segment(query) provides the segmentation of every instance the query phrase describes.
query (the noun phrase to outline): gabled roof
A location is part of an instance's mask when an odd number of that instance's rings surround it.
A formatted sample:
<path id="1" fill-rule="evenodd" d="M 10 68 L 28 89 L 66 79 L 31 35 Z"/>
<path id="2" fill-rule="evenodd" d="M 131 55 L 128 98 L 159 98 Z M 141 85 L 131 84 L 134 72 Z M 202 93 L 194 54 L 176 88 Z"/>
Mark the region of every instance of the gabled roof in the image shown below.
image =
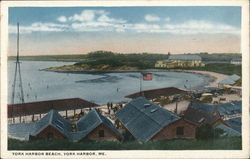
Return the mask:
<path id="1" fill-rule="evenodd" d="M 124 96 L 127 98 L 135 98 L 143 96 L 144 97 L 147 99 L 152 99 L 162 96 L 170 96 L 178 94 L 186 94 L 187 92 L 187 91 L 174 87 L 164 87 L 166 88 L 162 88 L 147 90 L 143 90 L 145 91 L 138 92 Z"/>
<path id="2" fill-rule="evenodd" d="M 170 55 L 169 58 L 171 60 L 201 60 L 201 57 L 197 55 L 188 55 L 183 54 L 179 55 Z"/>
<path id="3" fill-rule="evenodd" d="M 226 119 L 226 123 L 230 126 L 235 130 L 241 133 L 242 131 L 242 127 L 241 129 L 242 125 L 241 117 L 236 117 L 238 118 L 234 118 L 227 120 Z"/>
<path id="4" fill-rule="evenodd" d="M 137 140 L 142 142 L 146 142 L 148 141 L 161 130 L 167 125 L 181 118 L 177 116 L 177 115 L 149 101 L 143 97 L 139 97 L 132 100 L 124 106 L 124 108 L 120 110 L 116 113 L 116 115 L 121 122 L 136 139 Z"/>
<path id="5" fill-rule="evenodd" d="M 219 128 L 223 130 L 226 135 L 231 136 L 241 136 L 241 133 L 223 124 L 220 124 L 218 125 L 214 128 Z"/>
<path id="6" fill-rule="evenodd" d="M 70 136 L 71 132 L 71 123 L 67 120 L 62 117 L 58 112 L 54 110 L 50 110 L 44 117 L 35 123 L 35 126 L 31 134 L 32 136 L 36 136 L 38 134 L 47 127 L 50 126 L 54 127 L 56 129 L 64 135 L 69 138 L 72 136 Z"/>
<path id="7" fill-rule="evenodd" d="M 99 113 L 95 108 L 86 115 L 82 117 L 82 118 L 78 120 L 76 124 L 78 132 L 73 134 L 73 138 L 74 140 L 78 140 L 82 139 L 95 129 L 97 127 L 101 124 L 103 124 L 119 137 L 122 138 L 122 136 L 115 127 L 110 120 L 105 117 Z"/>
<path id="8" fill-rule="evenodd" d="M 71 123 L 67 120 L 62 117 L 57 111 L 53 110 L 51 110 L 42 118 L 38 121 L 31 123 L 24 123 L 8 124 L 8 136 L 13 138 L 17 138 L 27 140 L 29 140 L 29 135 L 35 136 L 41 132 L 43 130 L 49 126 L 52 126 L 64 135 L 70 139 L 71 139 Z"/>
<path id="9" fill-rule="evenodd" d="M 218 111 L 221 116 L 227 115 L 240 114 L 242 111 L 242 102 L 240 101 L 233 101 L 235 102 L 230 102 L 222 104 L 207 104 L 196 102 L 190 102 L 188 108 L 184 114 L 184 118 L 195 123 L 199 124 L 202 120 L 207 123 L 212 123 L 218 119 L 219 119 L 219 116 L 215 116 L 212 114 L 214 111 Z M 205 119 L 202 119 L 203 118 Z"/>
<path id="10" fill-rule="evenodd" d="M 214 108 L 206 105 L 202 103 L 195 102 L 191 102 L 188 107 L 184 114 L 184 116 L 183 118 L 195 124 L 195 125 L 199 125 L 203 123 L 213 124 L 214 122 L 220 118 L 218 115 L 213 115 L 212 113 L 214 110 Z"/>

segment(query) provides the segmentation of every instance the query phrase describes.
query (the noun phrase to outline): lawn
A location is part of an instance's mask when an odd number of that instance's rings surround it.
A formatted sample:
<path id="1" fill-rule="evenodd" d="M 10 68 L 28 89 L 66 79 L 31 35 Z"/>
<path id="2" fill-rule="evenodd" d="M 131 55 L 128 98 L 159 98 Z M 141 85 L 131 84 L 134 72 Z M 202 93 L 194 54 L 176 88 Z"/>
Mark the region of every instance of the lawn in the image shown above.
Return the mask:
<path id="1" fill-rule="evenodd" d="M 143 143 L 139 143 L 135 141 L 125 142 L 99 141 L 100 142 L 92 141 L 73 142 L 66 140 L 42 140 L 26 141 L 22 141 L 11 139 L 8 140 L 8 149 L 11 150 L 239 150 L 242 148 L 241 145 L 242 142 L 241 137 L 225 137 L 221 138 L 206 140 L 187 140 L 183 139 L 167 140 L 152 142 Z"/>

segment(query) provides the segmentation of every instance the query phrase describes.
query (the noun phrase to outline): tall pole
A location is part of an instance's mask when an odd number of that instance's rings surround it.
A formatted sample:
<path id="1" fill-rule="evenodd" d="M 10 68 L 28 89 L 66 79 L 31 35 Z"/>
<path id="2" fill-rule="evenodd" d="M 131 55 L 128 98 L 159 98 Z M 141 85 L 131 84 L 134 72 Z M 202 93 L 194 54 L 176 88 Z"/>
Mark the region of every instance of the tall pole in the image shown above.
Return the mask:
<path id="1" fill-rule="evenodd" d="M 15 104 L 15 98 L 16 88 L 17 80 L 19 80 L 19 85 L 21 96 L 20 95 L 21 103 L 24 103 L 24 95 L 22 83 L 21 70 L 20 64 L 19 53 L 19 23 L 17 23 L 17 52 L 15 68 L 14 79 L 13 84 L 12 95 L 11 104 Z M 13 115 L 13 105 L 12 107 L 12 117 Z M 21 120 L 21 113 L 20 115 L 20 122 Z"/>
<path id="2" fill-rule="evenodd" d="M 142 75 L 141 71 L 139 76 L 140 82 L 140 94 L 142 91 Z"/>

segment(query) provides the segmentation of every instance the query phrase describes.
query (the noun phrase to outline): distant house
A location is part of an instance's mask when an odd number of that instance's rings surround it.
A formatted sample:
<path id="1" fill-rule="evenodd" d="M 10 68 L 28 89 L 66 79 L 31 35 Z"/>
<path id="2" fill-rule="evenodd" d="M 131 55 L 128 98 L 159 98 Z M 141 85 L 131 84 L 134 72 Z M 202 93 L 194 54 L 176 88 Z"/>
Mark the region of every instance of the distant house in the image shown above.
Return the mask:
<path id="1" fill-rule="evenodd" d="M 196 55 L 185 55 L 181 54 L 183 55 L 170 55 L 168 59 L 166 60 L 161 60 L 156 62 L 155 67 L 158 68 L 168 68 L 185 67 L 198 67 L 205 66 L 203 62 L 202 64 L 202 60 L 200 56 Z"/>
<path id="2" fill-rule="evenodd" d="M 117 118 L 121 123 L 126 131 L 130 133 L 137 141 L 142 142 L 146 142 L 152 140 L 159 140 L 179 138 L 184 138 L 191 139 L 195 138 L 195 134 L 196 126 L 190 122 L 186 121 L 175 114 L 151 102 L 143 97 L 139 97 L 132 100 L 126 104 L 124 108 L 119 110 L 116 114 Z"/>
<path id="3" fill-rule="evenodd" d="M 231 86 L 235 85 L 237 81 L 241 79 L 241 77 L 235 74 L 232 75 L 225 79 L 221 80 L 218 84 L 219 87 L 230 86 Z"/>
<path id="4" fill-rule="evenodd" d="M 89 113 L 78 120 L 76 124 L 77 128 L 77 132 L 78 133 L 74 134 L 74 139 L 81 140 L 85 139 L 96 140 L 108 140 L 112 141 L 117 140 L 122 140 L 123 138 L 111 121 L 107 118 L 102 115 L 95 109 L 89 112 Z"/>
<path id="5" fill-rule="evenodd" d="M 238 65 L 242 64 L 242 59 L 240 58 L 235 58 L 231 60 L 230 63 L 233 64 Z"/>

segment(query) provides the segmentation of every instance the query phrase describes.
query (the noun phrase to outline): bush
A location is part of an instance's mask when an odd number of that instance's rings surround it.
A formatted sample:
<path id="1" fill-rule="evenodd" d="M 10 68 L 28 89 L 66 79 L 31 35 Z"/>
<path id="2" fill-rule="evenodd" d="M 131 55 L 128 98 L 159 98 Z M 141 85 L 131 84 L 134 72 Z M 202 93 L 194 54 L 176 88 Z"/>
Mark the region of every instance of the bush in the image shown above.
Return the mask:
<path id="1" fill-rule="evenodd" d="M 208 140 L 206 139 L 216 138 L 220 137 L 223 133 L 224 131 L 221 129 L 214 128 L 209 124 L 205 124 L 201 125 L 201 126 L 197 128 L 196 134 L 196 138 L 199 139 L 203 139 Z"/>

